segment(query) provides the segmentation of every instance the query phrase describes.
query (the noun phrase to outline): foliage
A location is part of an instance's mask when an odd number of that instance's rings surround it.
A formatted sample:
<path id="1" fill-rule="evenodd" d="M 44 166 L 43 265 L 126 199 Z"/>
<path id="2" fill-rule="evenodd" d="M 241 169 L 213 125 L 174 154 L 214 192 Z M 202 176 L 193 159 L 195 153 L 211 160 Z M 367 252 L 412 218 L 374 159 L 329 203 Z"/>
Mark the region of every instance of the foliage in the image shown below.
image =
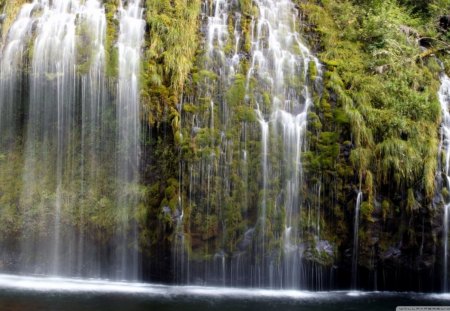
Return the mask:
<path id="1" fill-rule="evenodd" d="M 437 143 L 436 131 L 439 120 L 440 108 L 436 96 L 439 85 L 438 74 L 432 60 L 416 61 L 416 57 L 421 51 L 415 34 L 429 27 L 426 20 L 411 14 L 410 9 L 394 1 L 373 2 L 329 1 L 322 1 L 321 5 L 304 3 L 303 8 L 314 25 L 313 31 L 318 33 L 322 51 L 320 55 L 328 69 L 325 82 L 327 91 L 337 95 L 337 104 L 347 116 L 356 149 L 352 153 L 352 161 L 363 175 L 368 171 L 376 172 L 376 186 L 388 186 L 401 191 L 405 186 L 420 183 L 429 198 L 433 194 L 434 186 L 429 180 L 436 168 L 437 148 L 430 148 L 429 142 Z M 355 151 L 365 149 L 364 155 Z"/>
<path id="2" fill-rule="evenodd" d="M 142 74 L 142 89 L 141 93 L 143 104 L 147 111 L 146 116 L 150 124 L 160 123 L 167 119 L 170 123 L 177 114 L 175 107 L 183 91 L 184 85 L 191 71 L 197 48 L 197 41 L 198 18 L 200 7 L 200 0 L 179 0 L 171 1 L 167 0 L 157 1 L 147 0 L 146 5 L 146 19 L 148 27 L 144 64 Z M 178 128 L 174 128 L 174 132 L 178 132 Z"/>
<path id="3" fill-rule="evenodd" d="M 323 198 L 324 202 L 333 202 L 335 195 L 342 205 L 353 206 L 348 197 L 355 198 L 355 191 L 360 187 L 365 194 L 362 209 L 363 222 L 361 230 L 370 231 L 373 216 L 379 213 L 373 206 L 381 204 L 381 217 L 384 221 L 400 212 L 413 216 L 421 208 L 425 212 L 435 192 L 435 174 L 438 167 L 438 130 L 440 123 L 440 107 L 437 97 L 440 69 L 431 55 L 445 45 L 445 34 L 438 30 L 438 20 L 440 16 L 448 13 L 449 1 L 383 1 L 345 0 L 339 1 L 323 0 L 314 2 L 301 2 L 300 5 L 307 17 L 311 40 L 319 51 L 319 57 L 326 67 L 324 78 L 324 92 L 321 100 L 316 102 L 314 108 L 317 119 L 310 123 L 311 150 L 307 155 L 307 167 L 311 173 L 318 171 L 322 179 L 341 185 L 337 193 L 333 192 Z M 339 145 L 339 154 L 329 154 L 328 160 L 333 160 L 331 170 L 323 165 L 324 143 L 330 148 L 335 144 Z M 332 141 L 324 141 L 321 134 L 330 131 L 338 136 Z M 362 254 L 370 252 L 369 239 L 362 238 Z M 423 54 L 423 38 L 427 38 L 429 53 Z M 444 52 L 438 55 L 446 63 L 448 58 Z M 349 211 L 349 224 L 353 216 Z"/>

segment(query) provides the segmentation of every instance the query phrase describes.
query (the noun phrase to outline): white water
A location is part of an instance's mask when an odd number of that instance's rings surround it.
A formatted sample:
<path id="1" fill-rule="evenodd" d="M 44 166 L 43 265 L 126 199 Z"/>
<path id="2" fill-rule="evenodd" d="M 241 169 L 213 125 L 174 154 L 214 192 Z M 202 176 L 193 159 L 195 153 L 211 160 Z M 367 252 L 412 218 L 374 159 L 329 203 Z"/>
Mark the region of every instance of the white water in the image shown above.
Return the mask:
<path id="1" fill-rule="evenodd" d="M 316 297 L 320 297 L 324 298 L 329 297 L 330 293 L 316 293 L 303 291 L 287 290 L 281 290 L 277 291 L 269 290 L 216 287 L 186 286 L 170 286 L 154 284 L 119 282 L 104 280 L 87 280 L 63 278 L 35 277 L 28 277 L 8 275 L 0 275 L 0 288 L 7 289 L 17 289 L 29 291 L 44 292 L 50 291 L 55 292 L 86 293 L 120 293 L 137 295 L 160 296 L 164 297 L 179 296 L 227 297 L 247 298 L 256 297 L 298 299 L 304 299 Z"/>
<path id="2" fill-rule="evenodd" d="M 121 0 L 120 9 L 120 19 L 118 45 L 119 63 L 118 100 L 117 110 L 118 130 L 118 151 L 117 164 L 119 188 L 118 209 L 127 211 L 122 214 L 124 227 L 119 229 L 118 236 L 123 248 L 118 250 L 121 269 L 118 274 L 119 278 L 126 279 L 138 279 L 138 231 L 137 224 L 133 219 L 136 213 L 137 199 L 133 189 L 123 189 L 121 185 L 135 185 L 139 180 L 140 124 L 139 80 L 140 72 L 141 50 L 144 38 L 145 24 L 141 0 L 130 0 L 126 7 Z M 133 246 L 130 252 L 129 245 Z M 131 220 L 132 226 L 128 228 Z"/>
<path id="3" fill-rule="evenodd" d="M 63 179 L 68 176 L 67 165 L 70 161 L 69 141 L 74 130 L 76 63 L 76 30 L 75 19 L 80 7 L 78 1 L 55 0 L 52 4 L 43 2 L 41 5 L 43 12 L 37 23 L 36 37 L 33 48 L 33 56 L 31 65 L 29 117 L 25 148 L 25 165 L 23 179 L 24 184 L 22 199 L 25 205 L 39 204 L 45 210 L 38 214 L 25 219 L 26 226 L 33 221 L 31 217 L 41 217 L 41 221 L 47 223 L 51 231 L 49 239 L 44 248 L 37 247 L 30 250 L 34 246 L 26 245 L 24 251 L 24 256 L 35 256 L 41 260 L 48 258 L 44 269 L 46 273 L 57 274 L 61 272 L 62 243 L 61 238 L 61 217 L 64 202 L 63 195 Z M 37 186 L 42 182 L 47 182 L 54 192 L 49 201 L 43 199 Z"/>
<path id="4" fill-rule="evenodd" d="M 263 187 L 261 203 L 261 209 L 259 223 L 260 221 L 260 235 L 258 243 L 261 250 L 261 266 L 258 270 L 258 273 L 263 274 L 265 273 L 264 269 L 266 264 L 265 261 L 266 237 L 265 238 L 266 228 L 267 204 L 267 188 L 269 176 L 268 175 L 269 136 L 269 124 L 264 119 L 260 111 L 257 111 L 261 128 L 261 132 L 262 148 L 261 152 L 262 160 L 262 172 L 263 180 L 262 187 Z M 257 283 L 261 283 L 261 275 L 259 275 Z"/>
<path id="5" fill-rule="evenodd" d="M 446 204 L 444 208 L 445 208 L 444 215 L 444 228 L 443 232 L 444 238 L 443 244 L 444 242 L 444 259 L 443 263 L 444 267 L 443 276 L 443 290 L 444 292 L 448 292 L 448 286 L 449 282 L 448 277 L 448 252 L 449 244 L 448 246 L 449 224 L 450 220 L 449 217 L 449 213 L 450 205 Z"/>
<path id="6" fill-rule="evenodd" d="M 321 64 L 310 52 L 303 43 L 299 33 L 295 26 L 299 22 L 296 20 L 298 13 L 290 0 L 274 1 L 255 1 L 259 14 L 254 27 L 252 42 L 251 65 L 247 77 L 247 97 L 256 99 L 257 106 L 257 113 L 261 129 L 263 187 L 260 214 L 260 249 L 258 257 L 263 258 L 260 267 L 256 268 L 257 280 L 264 279 L 270 266 L 270 286 L 281 286 L 289 288 L 299 288 L 301 284 L 301 254 L 298 246 L 300 235 L 298 228 L 299 217 L 301 210 L 302 167 L 301 154 L 305 149 L 304 144 L 308 110 L 312 103 L 311 91 L 308 85 L 308 70 L 310 62 L 314 62 L 320 74 Z M 284 259 L 283 266 L 274 262 L 270 257 L 266 263 L 267 254 L 265 245 L 267 241 L 266 223 L 269 216 L 266 211 L 268 202 L 266 196 L 272 186 L 268 180 L 268 176 L 278 176 L 285 175 L 282 186 L 284 197 L 281 208 L 285 208 Z M 271 108 L 266 105 L 258 92 L 250 89 L 251 79 L 256 79 L 264 90 L 270 94 Z M 273 150 L 278 152 L 282 149 L 282 165 L 281 172 L 271 168 L 268 158 Z M 272 145 L 271 136 L 276 140 L 277 136 L 282 136 L 282 146 Z M 294 85 L 290 82 L 295 76 L 303 80 Z"/>
<path id="7" fill-rule="evenodd" d="M 254 1 L 253 5 L 260 12 L 251 18 L 241 12 L 237 1 L 229 0 L 203 1 L 203 29 L 206 51 L 203 66 L 199 66 L 199 92 L 195 98 L 186 98 L 185 103 L 195 103 L 199 112 L 187 113 L 184 123 L 191 127 L 192 141 L 205 140 L 200 148 L 199 159 L 186 167 L 185 189 L 190 193 L 185 207 L 191 211 L 190 222 L 197 217 L 208 227 L 210 219 L 217 219 L 217 227 L 223 239 L 213 236 L 202 251 L 211 256 L 211 261 L 203 263 L 194 259 L 191 266 L 182 270 L 191 277 L 186 282 L 246 286 L 284 288 L 301 288 L 304 272 L 301 266 L 301 233 L 299 229 L 303 184 L 302 152 L 306 151 L 305 140 L 308 110 L 311 106 L 314 82 L 309 79 L 310 62 L 314 62 L 320 80 L 322 66 L 302 42 L 298 26 L 302 24 L 298 19 L 299 13 L 292 1 Z M 176 235 L 177 245 L 173 252 L 182 260 L 190 260 L 184 253 L 184 231 L 192 226 L 178 226 Z M 259 127 L 248 117 L 241 117 L 242 111 L 236 108 L 235 100 L 243 100 L 239 108 L 254 109 Z M 227 222 L 230 212 L 238 214 L 239 232 L 230 232 Z M 320 236 L 320 216 L 318 212 L 316 234 Z M 241 31 L 250 26 L 251 38 Z M 238 142 L 230 138 L 231 133 L 241 136 Z M 236 240 L 236 247 L 230 247 L 229 238 Z M 254 147 L 257 139 L 262 140 L 259 148 Z M 282 229 L 275 232 L 274 227 L 281 223 Z M 190 232 L 192 238 L 202 232 Z M 258 208 L 258 216 L 251 210 Z M 240 61 L 250 57 L 250 62 Z M 261 164 L 256 168 L 258 158 Z M 242 119 L 236 120 L 238 114 Z"/>
<path id="8" fill-rule="evenodd" d="M 441 80 L 441 87 L 438 94 L 442 112 L 441 141 L 442 148 L 445 152 L 445 165 L 443 172 L 446 178 L 446 184 L 447 188 L 450 187 L 450 114 L 449 110 L 450 106 L 450 81 L 449 77 L 442 73 Z M 449 284 L 448 267 L 448 259 L 449 255 L 448 251 L 449 247 L 449 241 L 448 237 L 449 233 L 449 213 L 450 203 L 446 202 L 444 206 L 443 219 L 443 235 L 442 239 L 443 243 L 443 276 L 442 283 L 444 292 L 448 291 Z"/>
<path id="9" fill-rule="evenodd" d="M 363 199 L 363 193 L 359 190 L 357 197 L 356 205 L 355 206 L 354 223 L 353 230 L 354 228 L 353 236 L 353 240 L 352 263 L 352 268 L 351 272 L 352 282 L 351 286 L 353 290 L 357 288 L 357 278 L 358 260 L 359 238 L 359 228 L 360 216 L 359 218 L 361 204 Z"/>
<path id="10" fill-rule="evenodd" d="M 3 252 L 0 261 L 11 263 L 12 268 L 22 273 L 100 277 L 104 276 L 135 280 L 138 276 L 137 226 L 135 216 L 138 197 L 140 128 L 139 107 L 139 83 L 141 48 L 144 32 L 143 10 L 140 1 L 129 1 L 126 7 L 121 6 L 117 16 L 119 24 L 118 48 L 119 62 L 117 86 L 106 77 L 106 53 L 105 49 L 106 27 L 105 10 L 100 0 L 35 0 L 24 5 L 10 29 L 1 53 L 0 88 L 0 134 L 3 147 L 14 146 L 23 150 L 24 159 L 12 156 L 14 167 L 7 171 L 0 171 L 1 179 L 23 176 L 16 186 L 18 208 L 16 216 L 20 221 L 16 246 L 0 245 L 10 250 Z M 107 221 L 98 223 L 99 218 Z M 106 232 L 115 229 L 114 233 Z"/>
<path id="11" fill-rule="evenodd" d="M 34 19 L 31 14 L 38 4 L 35 2 L 24 5 L 21 10 L 15 22 L 9 30 L 6 41 L 7 43 L 1 52 L 0 75 L 0 134 L 1 148 L 11 145 L 16 136 L 17 132 L 19 114 L 15 109 L 15 105 L 22 100 L 21 92 L 17 92 L 18 87 L 20 89 L 23 66 L 23 61 L 26 51 L 26 44 L 31 36 L 31 29 Z"/>
<path id="12" fill-rule="evenodd" d="M 81 178 L 80 193 L 83 197 L 88 193 L 91 185 L 99 183 L 101 176 L 97 166 L 105 160 L 104 156 L 98 147 L 104 144 L 108 132 L 103 123 L 105 120 L 105 112 L 110 109 L 106 89 L 106 79 L 104 73 L 106 62 L 105 40 L 106 32 L 106 18 L 104 9 L 100 2 L 96 0 L 87 0 L 84 6 L 80 8 L 80 31 L 84 40 L 85 37 L 91 38 L 89 45 L 83 48 L 92 48 L 88 55 L 91 57 L 89 70 L 81 78 L 81 119 L 83 125 L 81 129 L 81 150 L 80 171 Z M 76 271 L 77 275 L 82 275 L 87 272 L 91 275 L 98 275 L 98 264 L 91 264 L 88 272 L 83 270 L 87 269 L 85 262 L 86 257 L 96 259 L 91 259 L 93 262 L 98 261 L 96 251 L 89 247 L 86 241 L 88 233 L 85 230 L 84 226 L 80 226 L 77 245 L 73 247 L 76 251 L 77 257 L 77 264 Z M 79 209 L 79 217 L 81 223 L 85 223 L 89 210 L 82 206 Z"/>
<path id="13" fill-rule="evenodd" d="M 197 101 L 207 100 L 208 108 L 204 115 L 196 115 L 186 122 L 192 122 L 193 130 L 191 139 L 194 140 L 198 131 L 204 131 L 208 137 L 208 151 L 203 153 L 200 160 L 191 164 L 186 175 L 189 175 L 187 190 L 189 194 L 186 206 L 179 205 L 181 209 L 189 207 L 191 211 L 193 206 L 201 210 L 203 221 L 208 225 L 215 216 L 221 222 L 221 226 L 225 226 L 223 219 L 223 209 L 224 199 L 230 195 L 231 183 L 229 163 L 233 160 L 233 143 L 226 134 L 232 121 L 232 108 L 228 106 L 225 94 L 232 84 L 239 66 L 240 59 L 238 38 L 240 19 L 238 12 L 235 17 L 229 15 L 231 8 L 236 2 L 232 0 L 212 0 L 210 1 L 202 1 L 202 18 L 205 41 L 205 50 L 204 61 L 201 68 L 216 75 L 217 79 L 206 76 L 200 82 L 205 84 L 199 92 Z M 225 284 L 227 280 L 228 262 L 219 241 L 219 248 L 213 257 L 211 265 L 203 265 L 198 268 L 198 273 L 191 273 L 189 265 L 189 255 L 186 251 L 184 232 L 186 226 L 179 225 L 176 235 L 178 241 L 172 251 L 178 258 L 174 261 L 179 263 L 183 260 L 182 267 L 177 267 L 178 281 L 190 283 L 198 276 L 204 277 L 205 281 L 210 277 L 215 278 L 220 284 Z M 224 52 L 226 47 L 232 39 L 228 27 L 231 18 L 234 18 L 235 29 L 234 54 Z M 208 245 L 204 251 L 208 252 Z"/>
<path id="14" fill-rule="evenodd" d="M 26 302 L 29 294 L 37 294 L 44 299 L 55 294 L 74 295 L 87 295 L 91 298 L 98 294 L 122 294 L 134 297 L 157 298 L 166 299 L 180 303 L 180 301 L 197 301 L 202 302 L 201 298 L 207 298 L 209 302 L 218 299 L 240 299 L 244 305 L 250 300 L 263 300 L 270 303 L 280 299 L 289 304 L 295 302 L 311 302 L 315 306 L 322 303 L 325 308 L 332 304 L 341 304 L 355 303 L 355 308 L 369 307 L 369 303 L 364 305 L 356 304 L 360 301 L 371 301 L 371 306 L 377 303 L 377 299 L 407 299 L 411 302 L 418 301 L 425 302 L 429 305 L 442 304 L 450 299 L 450 294 L 427 294 L 413 293 L 345 291 L 317 292 L 290 290 L 274 290 L 192 286 L 171 286 L 156 284 L 117 282 L 105 280 L 95 280 L 46 277 L 27 277 L 1 274 L 0 279 L 0 288 L 6 297 L 16 290 Z M 293 307 L 298 309 L 307 308 L 307 305 Z M 67 303 L 76 302 L 76 300 L 67 299 Z M 124 306 L 129 303 L 126 299 L 122 304 Z M 94 307 L 101 307 L 97 303 Z M 285 303 L 280 308 L 286 307 Z M 135 306 L 131 303 L 130 308 Z M 140 299 L 138 303 L 143 303 Z"/>

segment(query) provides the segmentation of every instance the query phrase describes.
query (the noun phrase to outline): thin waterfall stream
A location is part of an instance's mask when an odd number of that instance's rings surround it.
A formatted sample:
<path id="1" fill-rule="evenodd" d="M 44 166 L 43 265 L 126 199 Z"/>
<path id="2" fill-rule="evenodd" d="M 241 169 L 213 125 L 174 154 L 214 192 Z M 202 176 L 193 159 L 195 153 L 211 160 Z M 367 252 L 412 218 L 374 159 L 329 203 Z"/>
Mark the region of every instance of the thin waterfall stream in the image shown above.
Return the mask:
<path id="1" fill-rule="evenodd" d="M 441 143 L 445 153 L 445 162 L 443 168 L 443 173 L 445 177 L 445 184 L 448 188 L 450 185 L 450 115 L 449 107 L 450 103 L 450 79 L 447 75 L 443 74 L 441 76 L 441 85 L 438 96 L 441 105 L 442 115 L 441 138 Z M 448 292 L 449 284 L 448 272 L 449 242 L 449 224 L 450 220 L 449 215 L 449 211 L 450 203 L 445 200 L 443 210 L 444 208 L 442 221 L 443 227 L 442 235 L 443 243 L 443 259 L 442 263 L 443 267 L 443 271 L 442 284 L 444 292 Z"/>
<path id="2" fill-rule="evenodd" d="M 357 288 L 357 281 L 358 263 L 358 259 L 359 237 L 359 233 L 360 213 L 361 205 L 363 198 L 363 194 L 360 189 L 357 195 L 356 205 L 355 206 L 353 232 L 353 239 L 352 262 L 352 282 L 351 286 L 353 290 Z"/>

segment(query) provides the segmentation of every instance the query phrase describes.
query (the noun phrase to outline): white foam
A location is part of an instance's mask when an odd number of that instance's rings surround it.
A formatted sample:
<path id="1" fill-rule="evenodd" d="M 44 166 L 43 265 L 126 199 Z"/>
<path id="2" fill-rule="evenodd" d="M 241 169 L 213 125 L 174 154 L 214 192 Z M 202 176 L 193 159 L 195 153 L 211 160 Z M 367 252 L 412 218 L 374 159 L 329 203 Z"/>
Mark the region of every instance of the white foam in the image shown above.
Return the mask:
<path id="1" fill-rule="evenodd" d="M 450 300 L 450 293 L 433 294 L 387 292 L 343 291 L 318 292 L 295 290 L 283 290 L 240 288 L 214 287 L 202 286 L 172 286 L 156 284 L 124 282 L 94 279 L 82 279 L 36 276 L 23 276 L 0 274 L 0 291 L 5 290 L 16 290 L 36 292 L 69 293 L 90 293 L 109 294 L 109 293 L 145 296 L 154 297 L 165 297 L 169 298 L 178 296 L 216 298 L 214 299 L 227 298 L 243 298 L 247 299 L 262 298 L 280 299 L 301 300 L 332 300 L 339 299 L 346 296 L 358 298 L 358 297 L 375 295 L 376 297 L 387 296 L 413 296 L 438 300 Z"/>
<path id="2" fill-rule="evenodd" d="M 20 276 L 0 274 L 0 289 L 15 289 L 31 291 L 53 292 L 88 293 L 118 293 L 133 294 L 155 296 L 175 296 L 224 297 L 249 298 L 254 297 L 281 298 L 299 299 L 310 298 L 321 296 L 325 297 L 326 293 L 317 293 L 304 291 L 290 290 L 248 289 L 194 286 L 171 286 L 154 284 L 136 283 L 120 282 L 104 280 L 74 279 L 69 278 L 49 277 Z"/>
<path id="3" fill-rule="evenodd" d="M 358 297 L 368 294 L 368 292 L 355 291 L 351 291 L 349 292 L 345 295 L 352 297 Z"/>
<path id="4" fill-rule="evenodd" d="M 450 300 L 450 293 L 440 293 L 438 294 L 431 294 L 430 297 L 435 299 L 444 300 Z"/>

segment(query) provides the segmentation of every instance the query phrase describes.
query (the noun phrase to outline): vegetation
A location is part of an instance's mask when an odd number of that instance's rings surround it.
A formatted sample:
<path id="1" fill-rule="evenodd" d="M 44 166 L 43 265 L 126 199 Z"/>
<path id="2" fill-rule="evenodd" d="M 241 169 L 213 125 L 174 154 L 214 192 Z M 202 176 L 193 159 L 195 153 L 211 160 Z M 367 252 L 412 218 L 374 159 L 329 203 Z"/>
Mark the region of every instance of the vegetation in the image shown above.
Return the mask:
<path id="1" fill-rule="evenodd" d="M 15 18 L 19 12 L 22 5 L 28 1 L 24 0 L 10 1 L 4 0 L 0 0 L 0 14 L 4 14 L 0 23 L 1 37 L 2 41 L 6 38 L 7 32 L 12 24 Z"/>
<path id="2" fill-rule="evenodd" d="M 304 184 L 298 189 L 300 212 L 291 219 L 299 228 L 298 236 L 307 260 L 325 266 L 348 261 L 344 254 L 352 247 L 354 210 L 358 191 L 362 191 L 360 239 L 360 265 L 374 269 L 373 258 L 379 258 L 390 248 L 401 245 L 406 254 L 417 254 L 421 239 L 426 241 L 421 252 L 433 253 L 436 246 L 438 203 L 433 201 L 437 192 L 446 197 L 450 191 L 439 188 L 436 178 L 440 164 L 439 145 L 440 107 L 437 96 L 441 70 L 450 71 L 449 43 L 450 37 L 450 0 L 411 1 L 407 0 L 296 0 L 302 16 L 302 34 L 322 63 L 323 69 L 311 61 L 306 69 L 308 77 L 289 77 L 286 82 L 292 89 L 299 90 L 307 83 L 312 91 L 314 103 L 308 114 L 307 147 L 302 154 Z M 263 243 L 265 254 L 280 263 L 284 254 L 282 242 L 286 229 L 285 182 L 294 164 L 284 160 L 283 137 L 274 131 L 269 134 L 269 145 L 274 147 L 267 160 L 272 173 L 263 194 L 261 125 L 255 110 L 258 106 L 267 121 L 274 103 L 268 82 L 249 77 L 252 23 L 259 13 L 251 0 L 231 1 L 224 46 L 214 39 L 210 51 L 202 27 L 201 9 L 212 10 L 211 2 L 198 0 L 146 0 L 145 5 L 146 35 L 143 51 L 141 81 L 142 125 L 142 179 L 139 185 L 117 185 L 111 182 L 112 164 L 89 163 L 101 166 L 95 179 L 87 181 L 88 192 L 79 194 L 80 184 L 89 178 L 78 176 L 64 176 L 64 182 L 74 187 L 64 193 L 63 215 L 69 224 L 88 230 L 101 244 L 114 234 L 118 220 L 125 217 L 114 203 L 116 187 L 122 187 L 139 198 L 135 218 L 140 226 L 140 249 L 147 259 L 156 253 L 165 259 L 183 236 L 182 253 L 186 252 L 196 261 L 213 261 L 214 255 L 221 254 L 229 259 L 239 252 L 253 251 Z M 22 216 L 36 222 L 37 231 L 49 224 L 55 180 L 39 180 L 40 188 L 24 200 L 21 191 L 24 164 L 21 135 L 17 135 L 18 147 L 0 153 L 0 192 L 1 235 L 19 236 Z M 108 80 L 108 99 L 114 100 L 117 75 L 118 0 L 104 0 L 107 22 L 106 47 L 106 73 Z M 82 76 L 89 72 L 92 49 L 89 29 L 81 23 L 77 29 L 77 75 Z M 12 1 L 0 0 L 0 10 L 6 14 L 2 29 L 3 39 L 24 0 Z M 102 156 L 105 163 L 114 146 L 102 141 Z M 110 131 L 114 131 L 114 111 L 105 111 Z M 37 163 L 35 171 L 53 170 L 51 163 Z M 229 74 L 229 61 L 237 53 L 240 60 Z M 36 202 L 46 206 L 44 221 L 39 217 Z M 73 153 L 79 153 L 81 137 L 74 137 Z M 73 167 L 84 165 L 79 158 L 74 158 Z M 267 219 L 260 221 L 263 204 Z M 329 245 L 332 251 L 324 251 L 319 245 Z M 249 231 L 253 234 L 251 244 L 246 239 Z M 32 48 L 28 47 L 27 59 L 32 58 Z M 86 211 L 81 221 L 80 211 Z M 263 258 L 252 258 L 256 263 Z"/>
<path id="3" fill-rule="evenodd" d="M 383 201 L 382 218 L 386 221 L 387 214 L 396 220 L 407 218 L 410 226 L 414 226 L 414 219 L 420 209 L 413 208 L 419 199 L 422 213 L 427 213 L 436 190 L 435 178 L 438 165 L 440 110 L 437 95 L 441 70 L 434 55 L 439 51 L 437 56 L 446 63 L 448 59 L 445 52 L 447 31 L 438 28 L 440 15 L 446 15 L 450 3 L 445 1 L 335 1 L 300 2 L 309 23 L 308 31 L 319 52 L 319 56 L 327 69 L 324 78 L 324 93 L 321 100 L 316 102 L 311 127 L 311 149 L 308 166 L 313 175 L 319 174 L 325 183 L 338 181 L 339 189 L 323 199 L 347 208 L 350 221 L 352 204 L 348 197 L 356 198 L 355 191 L 362 189 L 365 195 L 362 212 L 364 230 L 371 232 L 373 217 L 380 215 L 373 209 Z M 374 246 L 370 241 L 370 234 L 361 240 L 363 259 L 367 263 Z M 393 245 L 402 240 L 406 226 L 400 226 L 393 240 L 380 242 Z M 411 247 L 418 243 L 414 238 L 402 241 Z M 335 147 L 337 152 L 331 153 L 325 151 Z"/>
<path id="4" fill-rule="evenodd" d="M 142 103 L 147 112 L 148 122 L 152 125 L 167 121 L 172 122 L 174 133 L 179 133 L 178 121 L 179 117 L 176 108 L 182 94 L 184 86 L 194 62 L 198 39 L 198 17 L 200 9 L 200 0 L 148 1 L 146 3 L 146 17 L 148 28 L 144 63 L 142 75 Z"/>

